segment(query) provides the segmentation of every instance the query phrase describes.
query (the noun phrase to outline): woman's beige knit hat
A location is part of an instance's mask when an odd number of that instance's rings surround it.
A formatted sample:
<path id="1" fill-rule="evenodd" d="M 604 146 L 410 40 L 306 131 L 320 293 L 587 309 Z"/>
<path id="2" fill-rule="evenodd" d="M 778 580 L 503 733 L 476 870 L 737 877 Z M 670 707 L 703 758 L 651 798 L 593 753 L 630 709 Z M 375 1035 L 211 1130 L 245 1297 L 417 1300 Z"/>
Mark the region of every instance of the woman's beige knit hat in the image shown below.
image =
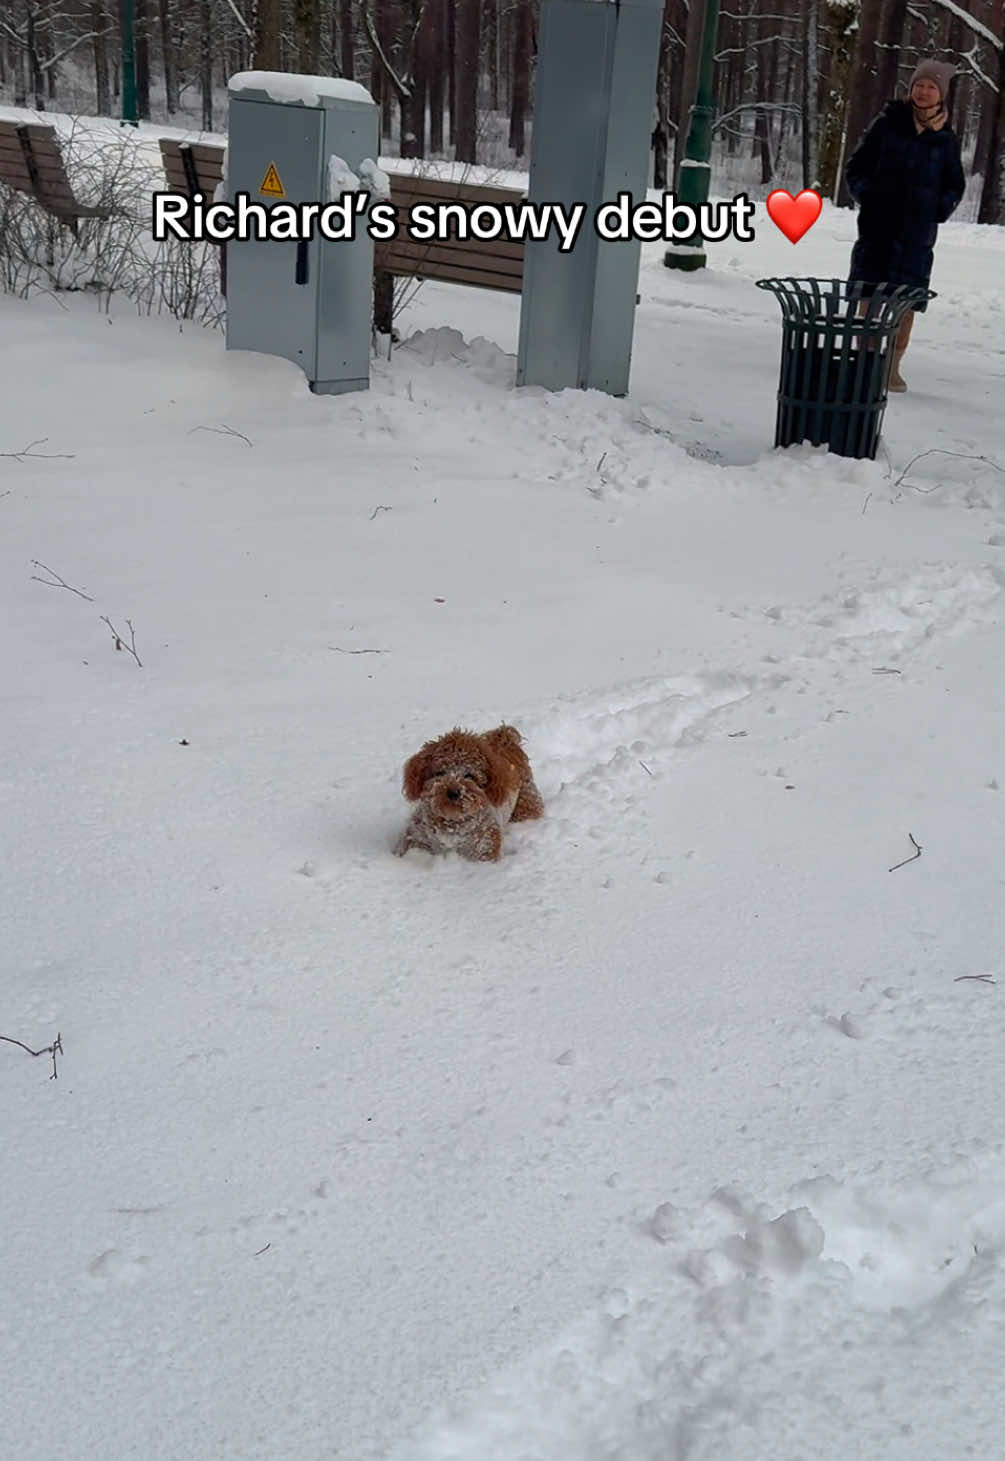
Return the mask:
<path id="1" fill-rule="evenodd" d="M 916 81 L 923 79 L 932 80 L 938 87 L 943 106 L 947 103 L 950 84 L 956 72 L 955 64 L 931 59 L 924 59 L 918 64 L 910 79 L 908 86 L 908 95 Z"/>

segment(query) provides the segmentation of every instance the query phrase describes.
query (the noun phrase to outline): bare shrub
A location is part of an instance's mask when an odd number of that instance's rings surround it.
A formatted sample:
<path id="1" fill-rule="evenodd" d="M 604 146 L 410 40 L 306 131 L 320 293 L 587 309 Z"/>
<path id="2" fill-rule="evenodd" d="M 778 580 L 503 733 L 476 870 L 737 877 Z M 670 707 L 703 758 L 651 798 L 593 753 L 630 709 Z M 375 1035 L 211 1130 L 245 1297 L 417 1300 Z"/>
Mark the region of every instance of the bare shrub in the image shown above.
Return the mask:
<path id="1" fill-rule="evenodd" d="M 90 127 L 75 120 L 59 142 L 73 196 L 86 211 L 74 221 L 55 218 L 34 198 L 0 183 L 0 289 L 26 298 L 33 290 L 94 293 L 108 304 L 113 296 L 129 298 L 143 314 L 166 312 L 179 319 L 219 326 L 225 313 L 219 290 L 219 253 L 214 245 L 152 238 L 151 193 L 165 186 L 157 144 L 130 133 L 118 134 L 107 128 Z"/>

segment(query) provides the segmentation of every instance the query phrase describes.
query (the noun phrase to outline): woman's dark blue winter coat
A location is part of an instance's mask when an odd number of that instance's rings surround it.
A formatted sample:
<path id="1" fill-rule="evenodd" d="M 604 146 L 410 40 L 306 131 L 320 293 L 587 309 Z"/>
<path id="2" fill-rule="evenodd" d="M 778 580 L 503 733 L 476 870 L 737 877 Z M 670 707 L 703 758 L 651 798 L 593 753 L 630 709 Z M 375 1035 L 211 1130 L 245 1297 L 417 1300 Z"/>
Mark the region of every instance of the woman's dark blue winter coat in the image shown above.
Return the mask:
<path id="1" fill-rule="evenodd" d="M 916 131 L 909 101 L 891 100 L 867 130 L 847 165 L 848 192 L 860 206 L 858 217 L 858 239 L 852 253 L 849 279 L 873 283 L 929 287 L 938 225 L 948 219 L 963 197 L 965 185 L 958 140 L 947 123 L 939 130 Z M 927 301 L 915 307 L 923 312 Z"/>

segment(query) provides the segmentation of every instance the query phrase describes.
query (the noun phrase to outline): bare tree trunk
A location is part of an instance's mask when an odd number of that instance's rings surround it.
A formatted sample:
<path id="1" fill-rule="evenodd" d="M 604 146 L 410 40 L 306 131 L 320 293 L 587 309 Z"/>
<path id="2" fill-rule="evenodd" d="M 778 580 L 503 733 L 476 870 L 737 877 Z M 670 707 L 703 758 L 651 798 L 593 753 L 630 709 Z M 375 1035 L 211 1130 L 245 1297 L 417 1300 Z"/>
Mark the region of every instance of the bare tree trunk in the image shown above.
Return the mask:
<path id="1" fill-rule="evenodd" d="M 431 16 L 428 4 L 421 0 L 407 0 L 403 14 L 402 50 L 409 52 L 404 57 L 406 73 L 409 79 L 410 93 L 407 99 L 402 101 L 401 157 L 425 158 L 427 75 L 431 62 L 430 43 Z"/>
<path id="2" fill-rule="evenodd" d="M 653 184 L 655 188 L 666 190 L 668 185 L 669 133 L 670 118 L 669 113 L 671 77 L 671 10 L 675 0 L 665 0 L 661 32 L 656 99 L 657 117 L 653 140 L 654 159 L 653 170 Z"/>
<path id="3" fill-rule="evenodd" d="M 475 163 L 477 158 L 479 72 L 481 27 L 481 7 L 477 0 L 468 0 L 460 6 L 457 25 L 456 58 L 456 84 L 457 118 L 455 138 L 455 160 Z"/>
<path id="4" fill-rule="evenodd" d="M 802 159 L 803 189 L 810 189 L 817 182 L 818 130 L 818 79 L 819 51 L 818 38 L 819 0 L 803 0 L 802 130 Z"/>
<path id="5" fill-rule="evenodd" d="M 200 0 L 200 71 L 202 110 L 202 126 L 205 131 L 213 131 L 213 91 L 212 87 L 213 67 L 213 45 L 212 0 Z"/>
<path id="6" fill-rule="evenodd" d="M 176 58 L 175 31 L 169 16 L 170 7 L 174 0 L 161 0 L 159 9 L 162 59 L 166 100 L 166 108 L 169 116 L 173 115 L 179 110 L 179 94 Z"/>
<path id="7" fill-rule="evenodd" d="M 510 117 L 509 145 L 517 157 L 523 157 L 526 147 L 526 122 L 530 97 L 530 79 L 532 32 L 531 0 L 518 0 L 513 19 L 512 99 Z"/>
<path id="8" fill-rule="evenodd" d="M 977 137 L 973 161 L 973 172 L 982 176 L 986 175 L 992 143 L 996 113 L 995 95 L 988 90 L 982 93 L 982 105 L 977 130 Z"/>
<path id="9" fill-rule="evenodd" d="M 34 0 L 26 0 L 25 7 L 26 17 L 25 40 L 25 60 L 31 88 L 34 94 L 34 105 L 37 110 L 45 111 L 45 96 L 44 77 L 41 69 L 39 51 L 39 41 L 36 23 L 36 12 Z"/>
<path id="10" fill-rule="evenodd" d="M 675 143 L 675 186 L 679 191 L 680 181 L 680 168 L 683 161 L 689 127 L 690 113 L 696 97 L 705 6 L 703 0 L 689 0 L 682 85 L 678 95 L 677 128 Z"/>
<path id="11" fill-rule="evenodd" d="M 296 49 L 296 68 L 302 73 L 314 75 L 319 69 L 320 59 L 318 54 L 319 20 L 319 7 L 318 0 L 294 0 L 293 20 Z"/>
<path id="12" fill-rule="evenodd" d="M 375 13 L 375 23 L 377 35 L 385 54 L 390 57 L 393 52 L 394 42 L 394 28 L 392 11 L 392 0 L 376 0 Z M 375 58 L 374 65 L 379 74 L 382 135 L 388 139 L 392 136 L 394 103 L 396 94 L 388 78 L 382 73 L 379 59 Z"/>
<path id="13" fill-rule="evenodd" d="M 106 31 L 108 27 L 108 19 L 104 0 L 91 0 L 90 9 L 90 22 L 92 34 L 92 50 L 94 62 L 97 112 L 99 116 L 109 116 L 111 112 L 111 101 L 109 83 Z"/>
<path id="14" fill-rule="evenodd" d="M 137 110 L 138 119 L 150 120 L 150 54 L 147 0 L 134 0 L 135 36 L 135 67 Z"/>
<path id="15" fill-rule="evenodd" d="M 881 0 L 863 0 L 859 21 L 859 29 L 850 79 L 846 155 L 850 156 L 878 110 L 877 75 L 877 42 L 880 32 Z M 851 201 L 847 191 L 847 182 L 842 168 L 842 175 L 838 180 L 837 204 L 845 207 Z"/>
<path id="16" fill-rule="evenodd" d="M 281 0 L 257 0 L 254 27 L 254 68 L 258 70 L 277 71 L 281 69 L 280 31 L 281 25 Z M 203 17 L 203 40 L 209 32 L 208 0 L 201 0 Z M 204 56 L 203 61 L 204 87 L 206 60 Z"/>
<path id="17" fill-rule="evenodd" d="M 982 224 L 1005 224 L 1005 47 L 999 54 L 997 98 L 990 94 L 985 104 L 993 112 L 993 119 L 978 214 L 978 222 Z"/>
<path id="18" fill-rule="evenodd" d="M 352 0 L 339 0 L 340 30 L 340 55 L 342 76 L 347 79 L 355 79 L 355 46 L 353 5 Z"/>
<path id="19" fill-rule="evenodd" d="M 446 8 L 447 69 L 448 87 L 449 139 L 451 146 L 456 141 L 457 114 L 457 0 L 445 0 Z"/>
<path id="20" fill-rule="evenodd" d="M 445 93 L 443 56 L 445 51 L 445 13 L 444 0 L 426 0 L 429 11 L 429 29 L 428 34 L 430 66 L 428 78 L 429 124 L 429 151 L 434 154 L 442 154 L 444 147 L 444 97 Z"/>
<path id="21" fill-rule="evenodd" d="M 825 0 L 826 46 L 830 59 L 825 91 L 825 103 L 820 130 L 818 171 L 824 195 L 836 200 L 841 182 L 839 177 L 849 102 L 849 81 L 853 55 L 855 11 L 848 6 Z"/>
<path id="22" fill-rule="evenodd" d="M 895 96 L 897 90 L 902 39 L 907 18 L 908 0 L 884 0 L 880 22 L 879 47 L 877 55 L 876 97 L 878 103 Z"/>
<path id="23" fill-rule="evenodd" d="M 490 86 L 489 107 L 491 111 L 498 112 L 500 103 L 500 78 L 498 37 L 499 33 L 499 23 L 498 0 L 482 0 L 482 26 L 488 65 L 488 73 Z"/>

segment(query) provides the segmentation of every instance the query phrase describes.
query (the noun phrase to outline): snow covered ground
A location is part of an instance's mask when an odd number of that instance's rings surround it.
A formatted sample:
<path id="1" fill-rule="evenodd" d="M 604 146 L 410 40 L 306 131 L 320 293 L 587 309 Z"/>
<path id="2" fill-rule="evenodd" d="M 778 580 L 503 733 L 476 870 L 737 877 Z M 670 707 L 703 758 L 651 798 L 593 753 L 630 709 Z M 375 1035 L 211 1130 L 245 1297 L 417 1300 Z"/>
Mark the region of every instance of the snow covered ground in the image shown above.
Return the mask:
<path id="1" fill-rule="evenodd" d="M 645 249 L 630 398 L 513 389 L 519 301 L 458 288 L 423 286 L 365 395 L 314 399 L 293 365 L 224 351 L 221 336 L 79 297 L 0 298 L 0 664 L 2 671 L 0 1034 L 38 1050 L 62 1036 L 56 1061 L 1 1043 L 0 1435 L 20 1461 L 795 1461 L 1002 1455 L 998 1376 L 1005 1325 L 1005 677 L 1005 231 L 958 223 L 941 232 L 932 305 L 903 365 L 911 392 L 891 399 L 876 463 L 772 447 L 780 312 L 752 281 L 774 273 L 843 274 L 855 220 L 831 209 L 795 249 L 758 212 L 756 243 L 718 246 L 702 276 L 671 274 Z M 545 821 L 512 828 L 498 867 L 389 852 L 405 818 L 400 765 L 428 735 L 505 718 L 521 726 L 548 807 Z"/>

